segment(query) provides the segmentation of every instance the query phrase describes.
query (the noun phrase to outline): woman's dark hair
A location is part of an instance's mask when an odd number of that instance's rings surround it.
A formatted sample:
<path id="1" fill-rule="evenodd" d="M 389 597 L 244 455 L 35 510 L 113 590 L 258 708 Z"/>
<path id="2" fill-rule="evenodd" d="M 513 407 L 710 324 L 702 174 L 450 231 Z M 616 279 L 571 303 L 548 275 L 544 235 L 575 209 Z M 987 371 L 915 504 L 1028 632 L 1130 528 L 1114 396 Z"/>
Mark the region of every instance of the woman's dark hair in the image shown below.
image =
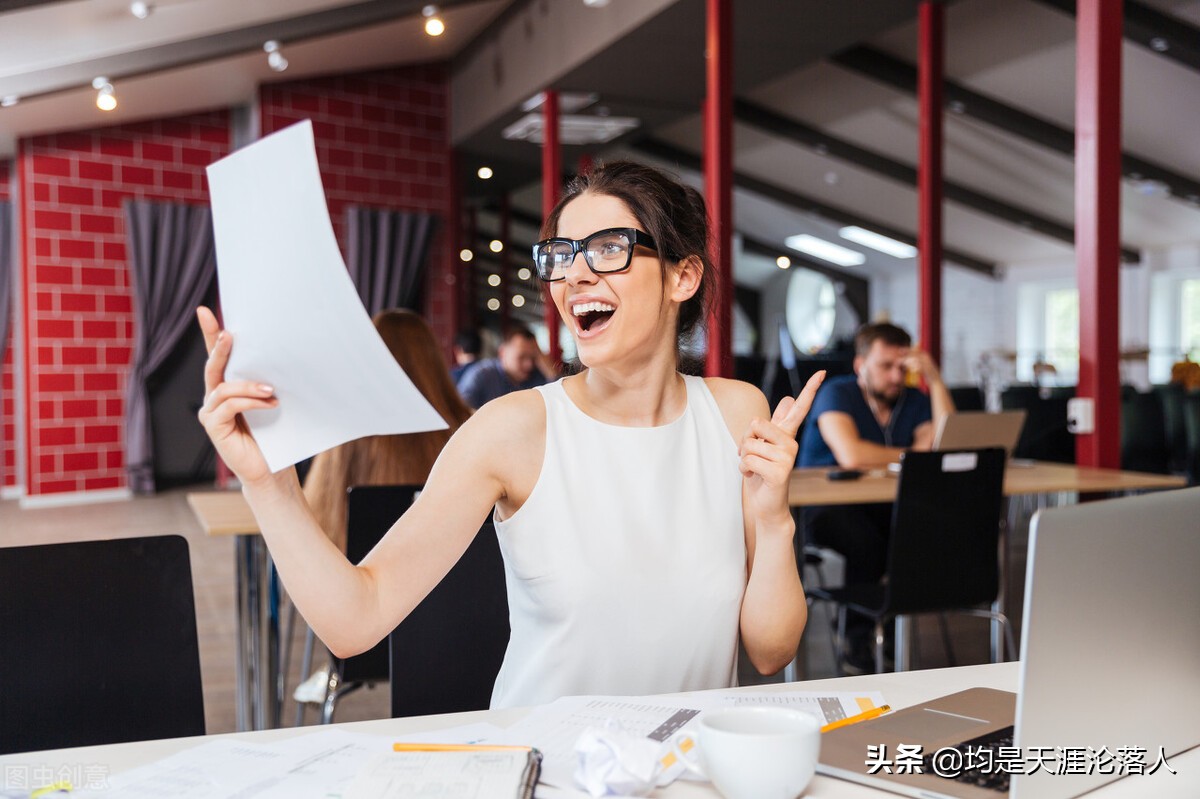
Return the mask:
<path id="1" fill-rule="evenodd" d="M 611 196 L 623 201 L 644 229 L 656 241 L 664 275 L 668 266 L 691 256 L 698 258 L 703 266 L 698 290 L 680 306 L 677 333 L 677 346 L 708 316 L 717 294 L 717 274 L 709 255 L 709 227 L 704 199 L 698 191 L 659 169 L 627 160 L 619 160 L 594 167 L 590 172 L 576 176 L 567 186 L 563 196 L 544 221 L 541 238 L 555 237 L 563 207 L 584 193 Z"/>

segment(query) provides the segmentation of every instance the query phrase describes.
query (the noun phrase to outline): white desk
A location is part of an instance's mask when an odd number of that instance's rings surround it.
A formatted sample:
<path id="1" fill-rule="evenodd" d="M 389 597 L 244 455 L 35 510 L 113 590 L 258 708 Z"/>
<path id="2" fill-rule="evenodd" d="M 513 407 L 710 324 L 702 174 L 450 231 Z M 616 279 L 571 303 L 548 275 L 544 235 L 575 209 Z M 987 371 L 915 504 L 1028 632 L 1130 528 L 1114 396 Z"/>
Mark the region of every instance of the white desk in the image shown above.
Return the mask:
<path id="1" fill-rule="evenodd" d="M 845 678 L 756 687 L 747 690 L 878 690 L 897 709 L 970 687 L 983 686 L 1015 691 L 1018 675 L 1018 663 L 986 665 Z M 0 781 L 11 769 L 58 768 L 86 765 L 103 767 L 113 774 L 159 759 L 206 740 L 202 737 L 165 740 L 0 756 Z M 1162 770 L 1151 776 L 1129 776 L 1089 794 L 1087 799 L 1194 799 L 1200 795 L 1200 746 L 1168 759 L 1177 776 Z M 348 723 L 334 725 L 353 732 L 394 735 L 452 727 L 482 721 L 508 727 L 527 712 L 524 708 L 445 715 Z M 865 799 L 895 796 L 862 786 L 818 776 L 805 795 L 806 799 Z M 707 784 L 678 782 L 653 794 L 662 799 L 713 799 L 718 794 Z M 321 728 L 312 727 L 232 733 L 228 735 L 244 741 L 267 742 L 310 733 Z M 539 785 L 537 796 L 547 798 L 577 795 Z"/>

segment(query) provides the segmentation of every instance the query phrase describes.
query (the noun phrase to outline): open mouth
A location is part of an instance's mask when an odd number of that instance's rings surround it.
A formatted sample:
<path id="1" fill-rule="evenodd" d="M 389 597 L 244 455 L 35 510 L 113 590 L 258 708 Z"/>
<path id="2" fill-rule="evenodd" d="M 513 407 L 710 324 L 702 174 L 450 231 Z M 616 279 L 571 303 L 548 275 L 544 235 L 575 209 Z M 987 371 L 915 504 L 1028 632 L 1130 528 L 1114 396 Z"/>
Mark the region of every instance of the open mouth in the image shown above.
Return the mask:
<path id="1" fill-rule="evenodd" d="M 572 308 L 572 312 L 580 329 L 581 333 L 598 332 L 606 326 L 616 310 L 615 306 L 601 302 L 590 302 L 577 305 Z"/>

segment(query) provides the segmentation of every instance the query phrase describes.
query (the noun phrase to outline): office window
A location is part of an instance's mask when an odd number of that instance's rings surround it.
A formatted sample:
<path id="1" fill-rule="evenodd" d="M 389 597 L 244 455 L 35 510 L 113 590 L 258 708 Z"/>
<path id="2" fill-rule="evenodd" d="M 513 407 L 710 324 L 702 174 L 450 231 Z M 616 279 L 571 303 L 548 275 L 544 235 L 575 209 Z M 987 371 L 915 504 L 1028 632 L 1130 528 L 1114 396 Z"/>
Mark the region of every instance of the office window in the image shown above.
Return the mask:
<path id="1" fill-rule="evenodd" d="M 1181 303 L 1180 308 L 1180 337 L 1181 351 L 1189 356 L 1192 361 L 1200 361 L 1200 279 L 1189 279 L 1182 282 L 1180 286 Z"/>
<path id="2" fill-rule="evenodd" d="M 816 353 L 828 346 L 834 330 L 837 313 L 837 291 L 831 280 L 822 274 L 803 268 L 794 268 L 788 282 L 785 315 L 788 331 L 797 350 L 807 354 Z"/>
<path id="3" fill-rule="evenodd" d="M 1042 358 L 1053 365 L 1061 376 L 1064 372 L 1071 374 L 1077 373 L 1079 353 L 1079 302 L 1077 289 L 1065 288 L 1048 291 L 1045 296 L 1045 323 L 1043 340 L 1044 350 Z"/>

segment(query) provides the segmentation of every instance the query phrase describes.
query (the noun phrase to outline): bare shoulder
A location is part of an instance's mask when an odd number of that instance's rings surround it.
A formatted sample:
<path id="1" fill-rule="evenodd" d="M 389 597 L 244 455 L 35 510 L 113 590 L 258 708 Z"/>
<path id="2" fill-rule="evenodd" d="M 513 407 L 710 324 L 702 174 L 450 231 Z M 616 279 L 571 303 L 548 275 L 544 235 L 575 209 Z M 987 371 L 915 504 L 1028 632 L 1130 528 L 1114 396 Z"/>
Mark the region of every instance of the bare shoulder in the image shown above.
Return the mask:
<path id="1" fill-rule="evenodd" d="M 735 441 L 740 441 L 747 429 L 751 420 L 757 417 L 769 419 L 771 414 L 767 401 L 761 390 L 751 384 L 738 380 L 716 377 L 705 377 L 705 384 L 712 394 Z"/>
<path id="2" fill-rule="evenodd" d="M 439 458 L 460 474 L 468 471 L 489 482 L 496 498 L 521 501 L 532 489 L 540 472 L 545 451 L 546 413 L 544 401 L 537 391 L 531 389 L 514 392 L 486 403 L 455 433 Z"/>

